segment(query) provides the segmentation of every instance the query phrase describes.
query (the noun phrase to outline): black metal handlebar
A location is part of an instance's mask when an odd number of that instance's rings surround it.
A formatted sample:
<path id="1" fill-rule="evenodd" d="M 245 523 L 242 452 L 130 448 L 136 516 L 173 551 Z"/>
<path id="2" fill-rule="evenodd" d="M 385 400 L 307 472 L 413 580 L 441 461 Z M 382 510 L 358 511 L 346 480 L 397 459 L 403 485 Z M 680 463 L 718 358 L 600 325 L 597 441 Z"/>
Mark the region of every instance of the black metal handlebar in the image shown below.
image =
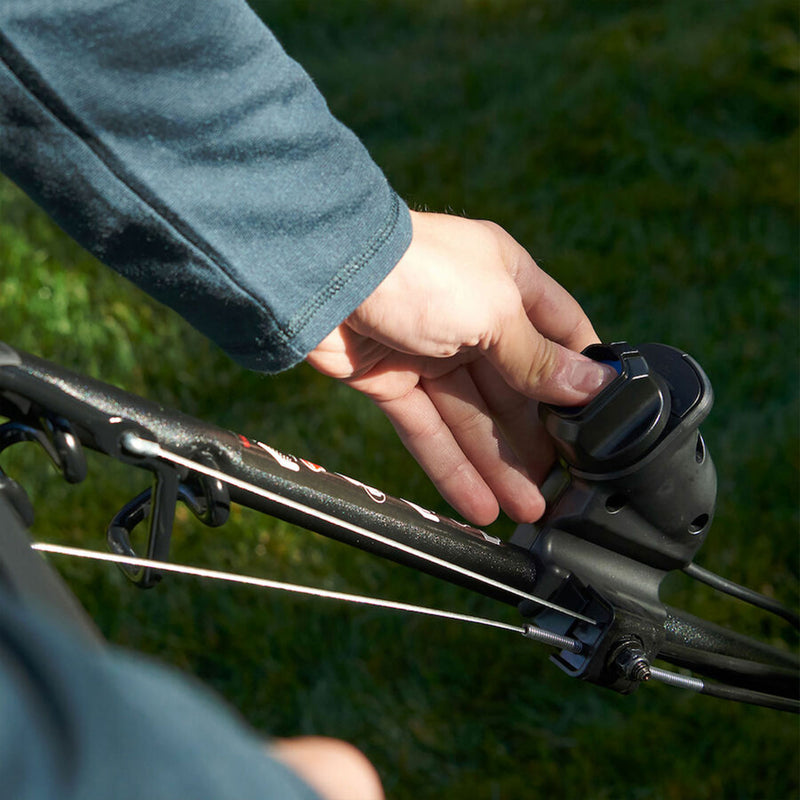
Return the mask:
<path id="1" fill-rule="evenodd" d="M 135 555 L 128 536 L 137 524 L 149 519 L 148 557 L 166 561 L 176 501 L 185 502 L 206 525 L 224 523 L 230 502 L 236 502 L 518 607 L 541 627 L 583 643 L 576 650 L 563 650 L 553 658 L 569 675 L 629 693 L 650 676 L 653 660 L 660 658 L 728 682 L 719 692 L 737 699 L 783 706 L 779 698 L 796 697 L 798 662 L 794 655 L 727 631 L 664 606 L 658 591 L 667 572 L 688 566 L 711 527 L 717 486 L 714 466 L 697 428 L 712 406 L 711 386 L 701 368 L 688 355 L 662 345 L 631 346 L 621 343 L 593 348 L 588 355 L 614 364 L 620 376 L 584 409 L 542 407 L 543 422 L 555 439 L 564 462 L 545 487 L 549 508 L 538 526 L 521 526 L 508 543 L 477 529 L 270 447 L 0 344 L 0 414 L 10 420 L 0 430 L 0 446 L 23 440 L 37 440 L 71 481 L 82 478 L 79 444 L 154 473 L 153 488 L 123 508 L 109 527 L 109 542 L 114 552 Z M 123 445 L 126 434 L 154 443 L 187 463 L 212 468 L 209 474 L 133 453 Z M 29 516 L 21 489 L 0 470 L 0 491 Z M 129 577 L 144 587 L 159 582 L 157 569 L 128 569 Z M 232 479 L 224 484 L 209 475 L 215 470 Z"/>

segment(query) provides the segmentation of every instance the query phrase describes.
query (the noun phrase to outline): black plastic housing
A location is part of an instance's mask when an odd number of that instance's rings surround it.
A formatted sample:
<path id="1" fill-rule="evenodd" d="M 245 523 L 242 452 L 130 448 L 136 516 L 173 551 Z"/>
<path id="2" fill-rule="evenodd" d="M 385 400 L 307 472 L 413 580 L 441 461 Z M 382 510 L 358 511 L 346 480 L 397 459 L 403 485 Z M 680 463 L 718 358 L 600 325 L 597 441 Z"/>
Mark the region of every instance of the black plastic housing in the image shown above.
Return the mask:
<path id="1" fill-rule="evenodd" d="M 536 590 L 551 598 L 599 596 L 614 612 L 602 635 L 582 656 L 561 653 L 553 658 L 568 673 L 624 691 L 635 689 L 635 683 L 620 675 L 608 659 L 622 640 L 638 641 L 649 659 L 655 658 L 663 642 L 667 612 L 659 598 L 659 587 L 666 573 L 689 564 L 707 535 L 714 513 L 717 486 L 715 468 L 697 427 L 712 408 L 713 396 L 710 382 L 696 362 L 683 352 L 658 343 L 633 347 L 625 343 L 591 346 L 585 354 L 615 366 L 620 376 L 583 408 L 539 407 L 542 420 L 555 442 L 563 462 L 544 484 L 548 507 L 541 524 L 520 526 L 510 541 L 535 555 L 539 582 Z M 537 621 L 546 627 L 559 621 L 537 615 Z M 576 625 L 570 621 L 566 634 L 579 635 Z"/>
<path id="2" fill-rule="evenodd" d="M 570 475 L 569 489 L 551 502 L 547 521 L 558 519 L 559 528 L 659 569 L 677 569 L 690 563 L 709 531 L 715 510 L 717 482 L 715 468 L 698 428 L 712 407 L 713 394 L 709 380 L 693 358 L 667 345 L 649 344 L 634 348 L 624 343 L 588 347 L 586 354 L 598 360 L 619 364 L 619 377 L 584 408 L 568 409 L 542 405 L 540 414 L 563 459 Z"/>

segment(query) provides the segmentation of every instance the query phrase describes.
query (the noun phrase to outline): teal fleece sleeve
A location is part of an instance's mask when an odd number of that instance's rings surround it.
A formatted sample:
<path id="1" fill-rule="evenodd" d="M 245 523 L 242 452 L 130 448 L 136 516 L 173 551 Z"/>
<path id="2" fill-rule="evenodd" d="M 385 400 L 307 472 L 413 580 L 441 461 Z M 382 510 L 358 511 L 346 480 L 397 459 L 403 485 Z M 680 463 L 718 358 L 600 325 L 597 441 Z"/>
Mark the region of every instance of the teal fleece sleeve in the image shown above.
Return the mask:
<path id="1" fill-rule="evenodd" d="M 297 363 L 364 300 L 399 260 L 411 240 L 410 214 L 355 135 L 333 118 L 315 86 L 242 0 L 134 0 L 5 0 L 0 6 L 0 169 L 37 201 L 69 234 L 107 264 L 174 309 L 246 367 L 271 373 Z"/>
<path id="2" fill-rule="evenodd" d="M 109 647 L 90 647 L 46 618 L 0 590 L 0 796 L 17 800 L 165 800 L 318 800 L 318 795 L 290 770 L 269 756 L 264 742 L 212 693 L 189 678 L 135 655 Z"/>

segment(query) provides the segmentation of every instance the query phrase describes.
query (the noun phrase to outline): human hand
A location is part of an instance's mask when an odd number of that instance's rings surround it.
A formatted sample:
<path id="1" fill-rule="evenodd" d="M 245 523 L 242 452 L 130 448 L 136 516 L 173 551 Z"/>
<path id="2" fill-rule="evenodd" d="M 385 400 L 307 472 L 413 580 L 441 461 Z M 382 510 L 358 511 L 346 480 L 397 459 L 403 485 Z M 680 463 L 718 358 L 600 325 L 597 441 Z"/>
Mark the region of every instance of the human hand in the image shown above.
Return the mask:
<path id="1" fill-rule="evenodd" d="M 508 233 L 494 223 L 412 211 L 412 244 L 398 264 L 373 293 L 306 358 L 319 372 L 339 379 L 370 397 L 386 413 L 402 440 L 449 503 L 474 524 L 485 525 L 496 519 L 499 504 L 516 522 L 531 522 L 541 517 L 545 504 L 538 487 L 554 461 L 554 451 L 538 420 L 536 401 L 582 405 L 617 375 L 612 369 L 576 353 L 598 339 L 590 322 L 572 296 L 537 266 L 531 257 Z"/>
<path id="2" fill-rule="evenodd" d="M 270 754 L 293 770 L 325 800 L 383 800 L 384 795 L 378 773 L 363 753 L 353 746 L 341 740 L 315 736 L 273 740 L 269 746 Z"/>

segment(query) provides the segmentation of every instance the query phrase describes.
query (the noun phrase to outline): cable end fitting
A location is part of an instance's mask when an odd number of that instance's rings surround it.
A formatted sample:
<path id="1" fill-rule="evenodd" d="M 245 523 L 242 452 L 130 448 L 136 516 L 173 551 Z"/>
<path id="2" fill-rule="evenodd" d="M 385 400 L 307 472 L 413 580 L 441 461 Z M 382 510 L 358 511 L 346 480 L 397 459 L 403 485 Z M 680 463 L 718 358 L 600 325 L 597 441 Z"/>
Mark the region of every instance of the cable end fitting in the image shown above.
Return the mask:
<path id="1" fill-rule="evenodd" d="M 133 431 L 127 431 L 121 435 L 119 440 L 121 448 L 129 454 L 139 457 L 145 457 L 156 458 L 160 456 L 161 450 L 160 445 L 156 442 L 149 440 L 143 438 Z"/>
<path id="2" fill-rule="evenodd" d="M 583 643 L 576 639 L 551 632 L 527 622 L 523 627 L 523 635 L 528 638 L 538 642 L 559 648 L 580 655 L 584 649 Z"/>

